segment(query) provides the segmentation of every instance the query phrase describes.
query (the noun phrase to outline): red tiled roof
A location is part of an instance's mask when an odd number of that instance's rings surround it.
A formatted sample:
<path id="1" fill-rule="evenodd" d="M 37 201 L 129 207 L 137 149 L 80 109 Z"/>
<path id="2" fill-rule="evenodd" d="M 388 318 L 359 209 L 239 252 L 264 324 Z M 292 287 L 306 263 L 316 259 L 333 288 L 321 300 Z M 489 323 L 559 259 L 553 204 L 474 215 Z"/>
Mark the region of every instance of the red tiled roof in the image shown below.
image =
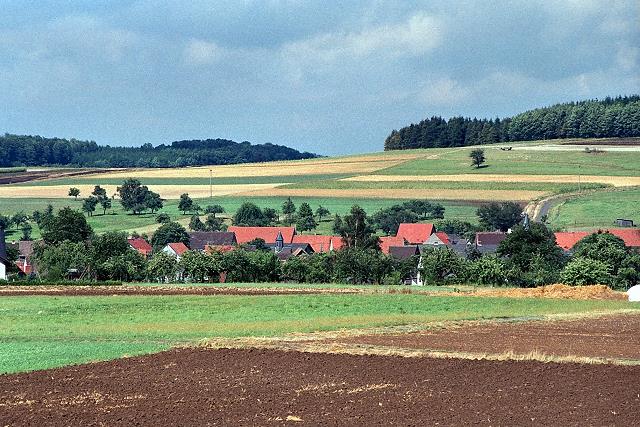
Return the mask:
<path id="1" fill-rule="evenodd" d="M 607 229 L 605 230 L 600 230 L 592 232 L 581 231 L 573 232 L 559 232 L 555 233 L 556 241 L 557 245 L 566 251 L 571 249 L 582 239 L 592 234 L 600 232 L 608 232 L 622 239 L 627 247 L 640 248 L 640 229 Z"/>
<path id="2" fill-rule="evenodd" d="M 622 239 L 627 247 L 640 248 L 640 229 L 610 229 L 606 231 Z"/>
<path id="3" fill-rule="evenodd" d="M 185 252 L 189 250 L 189 249 L 184 243 L 180 242 L 175 242 L 173 243 L 168 243 L 167 246 L 171 248 L 178 256 L 180 256 Z"/>
<path id="4" fill-rule="evenodd" d="M 227 231 L 235 233 L 238 244 L 242 244 L 247 243 L 257 238 L 261 238 L 267 243 L 274 243 L 278 235 L 278 232 L 282 233 L 285 245 L 292 243 L 293 237 L 295 234 L 295 227 L 254 227 L 230 226 Z"/>
<path id="5" fill-rule="evenodd" d="M 128 241 L 131 247 L 140 253 L 145 256 L 148 256 L 152 251 L 152 246 L 144 239 L 139 237 L 137 238 L 132 238 L 128 239 Z"/>
<path id="6" fill-rule="evenodd" d="M 337 251 L 342 245 L 342 239 L 340 236 L 322 235 L 294 235 L 293 238 L 292 243 L 306 243 L 310 245 L 316 253 L 324 252 L 328 252 L 332 249 Z"/>
<path id="7" fill-rule="evenodd" d="M 574 245 L 579 241 L 591 233 L 585 232 L 557 232 L 553 234 L 555 234 L 556 242 L 557 246 L 561 247 L 563 250 L 567 251 L 573 248 Z"/>
<path id="8" fill-rule="evenodd" d="M 435 234 L 440 240 L 443 244 L 447 245 L 450 243 L 449 240 L 448 235 L 444 232 L 436 232 Z"/>
<path id="9" fill-rule="evenodd" d="M 386 254 L 390 254 L 390 247 L 395 246 L 405 246 L 406 242 L 403 237 L 395 236 L 389 236 L 385 237 L 380 237 L 380 247 L 382 252 Z"/>
<path id="10" fill-rule="evenodd" d="M 408 243 L 413 244 L 421 244 L 425 242 L 428 238 L 435 230 L 433 224 L 427 223 L 429 224 L 418 223 L 414 224 L 410 223 L 402 223 L 399 227 L 397 234 L 397 236 L 405 239 Z"/>

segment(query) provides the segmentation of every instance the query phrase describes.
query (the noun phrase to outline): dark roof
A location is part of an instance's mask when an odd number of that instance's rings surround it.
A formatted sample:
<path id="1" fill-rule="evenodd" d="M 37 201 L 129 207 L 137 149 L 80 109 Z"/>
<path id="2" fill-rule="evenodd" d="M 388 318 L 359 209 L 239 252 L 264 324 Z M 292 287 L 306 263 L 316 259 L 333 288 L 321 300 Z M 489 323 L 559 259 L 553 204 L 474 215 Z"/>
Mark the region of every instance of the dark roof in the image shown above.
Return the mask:
<path id="1" fill-rule="evenodd" d="M 0 262 L 1 262 L 6 265 L 9 265 L 9 262 L 6 250 L 6 246 L 4 229 L 0 229 Z"/>
<path id="2" fill-rule="evenodd" d="M 507 234 L 503 232 L 477 232 L 476 235 L 476 246 L 496 246 L 500 244 L 507 236 Z"/>
<path id="3" fill-rule="evenodd" d="M 295 251 L 297 249 L 301 249 L 306 252 L 310 254 L 315 252 L 311 244 L 304 242 L 306 243 L 297 243 L 285 244 L 280 252 L 288 251 L 291 252 Z M 272 249 L 276 250 L 276 243 L 267 243 L 266 246 Z"/>
<path id="4" fill-rule="evenodd" d="M 418 246 L 389 246 L 389 254 L 394 258 L 402 260 L 407 259 L 411 257 L 420 255 L 420 250 Z"/>
<path id="5" fill-rule="evenodd" d="M 237 244 L 235 233 L 231 232 L 204 232 L 200 231 L 198 232 L 193 232 L 189 233 L 190 241 L 189 247 L 193 250 L 204 250 L 206 246 L 232 246 Z"/>

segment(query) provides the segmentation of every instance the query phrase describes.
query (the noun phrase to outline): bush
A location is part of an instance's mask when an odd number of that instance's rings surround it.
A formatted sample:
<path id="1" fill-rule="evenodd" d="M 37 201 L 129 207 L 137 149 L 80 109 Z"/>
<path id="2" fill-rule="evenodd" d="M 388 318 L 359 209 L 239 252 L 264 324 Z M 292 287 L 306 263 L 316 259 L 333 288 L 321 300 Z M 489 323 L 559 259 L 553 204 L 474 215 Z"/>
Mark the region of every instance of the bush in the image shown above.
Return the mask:
<path id="1" fill-rule="evenodd" d="M 571 285 L 589 285 L 604 284 L 610 286 L 614 285 L 614 277 L 611 273 L 611 266 L 604 262 L 588 258 L 579 257 L 575 257 L 566 265 L 561 275 L 561 279 L 564 284 Z"/>
<path id="2" fill-rule="evenodd" d="M 493 255 L 486 255 L 479 258 L 472 263 L 470 267 L 470 280 L 479 285 L 498 286 L 506 284 L 507 278 L 505 266 L 501 259 Z"/>

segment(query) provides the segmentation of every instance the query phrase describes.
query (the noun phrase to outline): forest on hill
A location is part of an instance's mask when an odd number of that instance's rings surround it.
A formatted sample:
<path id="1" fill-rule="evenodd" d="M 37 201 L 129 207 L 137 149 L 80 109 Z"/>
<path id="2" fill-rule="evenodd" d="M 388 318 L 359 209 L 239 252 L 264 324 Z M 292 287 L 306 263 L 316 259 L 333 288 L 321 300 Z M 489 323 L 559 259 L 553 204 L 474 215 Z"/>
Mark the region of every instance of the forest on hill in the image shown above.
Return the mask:
<path id="1" fill-rule="evenodd" d="M 453 117 L 447 120 L 436 116 L 394 131 L 385 139 L 385 150 L 443 147 L 456 147 L 514 141 L 528 141 L 548 139 L 579 138 L 640 137 L 640 95 L 627 96 L 558 104 L 551 106 L 530 110 L 509 118 L 482 119 L 463 117 Z"/>
<path id="2" fill-rule="evenodd" d="M 179 167 L 205 165 L 216 165 L 283 160 L 294 160 L 317 157 L 314 153 L 301 152 L 285 146 L 272 144 L 252 144 L 246 141 L 239 143 L 230 140 L 218 139 L 174 141 L 169 145 L 162 144 L 155 147 L 148 143 L 138 147 L 123 147 L 101 146 L 93 141 L 82 141 L 74 139 L 47 138 L 39 136 L 31 136 L 6 134 L 0 137 L 0 167 L 23 166 L 122 167 Z"/>

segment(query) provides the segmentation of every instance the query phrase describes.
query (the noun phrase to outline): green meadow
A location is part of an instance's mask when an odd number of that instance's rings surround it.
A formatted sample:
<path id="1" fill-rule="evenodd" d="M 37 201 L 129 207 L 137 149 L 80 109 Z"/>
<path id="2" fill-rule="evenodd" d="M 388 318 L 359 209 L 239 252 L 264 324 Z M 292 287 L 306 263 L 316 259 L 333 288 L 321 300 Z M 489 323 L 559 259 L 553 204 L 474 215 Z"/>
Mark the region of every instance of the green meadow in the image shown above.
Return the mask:
<path id="1" fill-rule="evenodd" d="M 584 194 L 579 197 L 570 198 L 552 207 L 548 215 L 548 221 L 555 229 L 589 228 L 596 227 L 615 227 L 614 221 L 618 218 L 632 219 L 640 225 L 640 188 L 636 187 L 631 188 L 602 191 Z"/>
<path id="2" fill-rule="evenodd" d="M 436 149 L 433 155 L 407 161 L 389 168 L 379 170 L 374 174 L 391 175 L 410 175 L 451 174 L 469 173 L 477 174 L 538 175 L 577 175 L 622 176 L 640 176 L 640 151 L 624 152 L 608 151 L 603 147 L 604 152 L 596 153 L 588 153 L 579 150 L 569 151 L 517 148 L 517 143 L 513 143 L 514 149 L 510 151 L 503 151 L 495 147 L 485 147 L 486 166 L 481 168 L 472 167 L 468 156 L 473 147 L 454 149 Z"/>
<path id="3" fill-rule="evenodd" d="M 373 294 L 343 295 L 198 296 L 111 296 L 89 297 L 12 296 L 0 298 L 0 372 L 5 373 L 43 369 L 160 351 L 176 345 L 197 344 L 200 340 L 217 337 L 273 337 L 295 332 L 306 332 L 412 324 L 441 321 L 533 317 L 553 314 L 619 310 L 631 307 L 625 301 L 598 301 L 461 297 L 438 297 L 410 294 Z"/>

